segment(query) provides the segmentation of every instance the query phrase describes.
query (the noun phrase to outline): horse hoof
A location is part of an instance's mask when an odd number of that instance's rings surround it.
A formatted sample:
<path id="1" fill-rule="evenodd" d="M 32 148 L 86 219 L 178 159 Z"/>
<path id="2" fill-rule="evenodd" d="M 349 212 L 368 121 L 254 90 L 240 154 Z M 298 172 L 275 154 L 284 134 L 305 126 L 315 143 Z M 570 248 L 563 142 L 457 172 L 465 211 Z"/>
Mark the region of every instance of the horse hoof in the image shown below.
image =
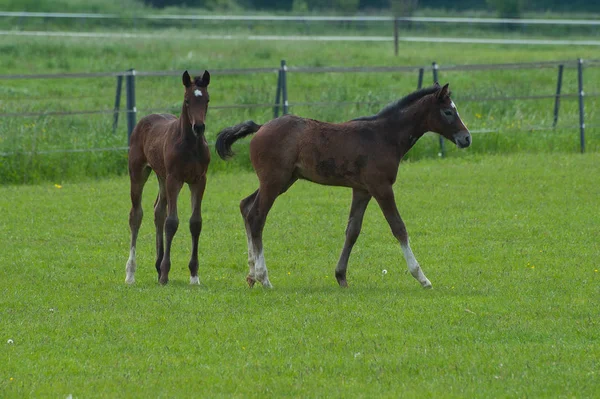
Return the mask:
<path id="1" fill-rule="evenodd" d="M 263 288 L 265 288 L 272 289 L 273 287 L 269 280 L 265 280 L 267 281 L 262 282 Z"/>
<path id="2" fill-rule="evenodd" d="M 199 279 L 199 277 L 197 276 L 191 276 L 190 279 L 190 284 L 193 285 L 198 285 L 200 284 Z"/>
<path id="3" fill-rule="evenodd" d="M 255 286 L 256 281 L 255 279 L 249 276 L 247 276 L 246 279 L 247 283 L 249 287 L 249 288 L 253 288 L 254 284 Z"/>
<path id="4" fill-rule="evenodd" d="M 132 276 L 127 276 L 125 280 L 125 283 L 129 285 L 131 285 L 135 283 L 135 278 Z"/>
<path id="5" fill-rule="evenodd" d="M 348 288 L 348 284 L 346 280 L 342 280 L 338 281 L 338 282 L 340 286 L 340 287 L 344 288 Z"/>
<path id="6" fill-rule="evenodd" d="M 168 279 L 167 277 L 163 278 L 162 277 L 159 279 L 159 283 L 164 286 L 165 285 L 168 283 Z"/>
<path id="7" fill-rule="evenodd" d="M 426 289 L 432 289 L 432 285 L 430 281 L 428 280 L 425 281 L 421 283 L 423 288 Z"/>

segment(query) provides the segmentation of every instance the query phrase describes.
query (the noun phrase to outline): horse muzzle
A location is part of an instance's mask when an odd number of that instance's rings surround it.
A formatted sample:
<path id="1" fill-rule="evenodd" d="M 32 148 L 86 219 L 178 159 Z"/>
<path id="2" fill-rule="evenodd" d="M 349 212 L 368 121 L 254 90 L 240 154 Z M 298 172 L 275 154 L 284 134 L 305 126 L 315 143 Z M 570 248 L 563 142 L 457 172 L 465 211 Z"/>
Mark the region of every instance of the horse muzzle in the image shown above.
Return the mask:
<path id="1" fill-rule="evenodd" d="M 458 148 L 466 148 L 470 146 L 472 142 L 471 136 L 468 130 L 461 130 L 454 135 L 453 138 L 454 143 L 456 144 Z"/>
<path id="2" fill-rule="evenodd" d="M 192 127 L 195 134 L 199 136 L 200 135 L 204 134 L 205 130 L 205 124 L 203 123 L 194 123 Z"/>

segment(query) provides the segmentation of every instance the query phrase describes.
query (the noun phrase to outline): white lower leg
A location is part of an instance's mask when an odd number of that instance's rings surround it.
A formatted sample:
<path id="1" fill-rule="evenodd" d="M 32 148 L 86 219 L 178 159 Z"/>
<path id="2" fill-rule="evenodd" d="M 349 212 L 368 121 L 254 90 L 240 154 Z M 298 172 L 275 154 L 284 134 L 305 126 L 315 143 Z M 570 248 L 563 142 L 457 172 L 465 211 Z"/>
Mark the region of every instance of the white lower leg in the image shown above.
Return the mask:
<path id="1" fill-rule="evenodd" d="M 408 242 L 405 244 L 400 244 L 405 257 L 407 263 L 408 269 L 413 277 L 419 281 L 424 288 L 431 288 L 431 284 L 424 274 L 412 251 Z"/>
<path id="2" fill-rule="evenodd" d="M 193 285 L 198 285 L 200 284 L 199 279 L 199 277 L 197 276 L 191 276 L 190 279 L 190 284 Z"/>
<path id="3" fill-rule="evenodd" d="M 128 284 L 133 284 L 135 281 L 135 277 L 134 277 L 136 269 L 136 251 L 134 246 L 132 246 L 130 250 L 130 253 L 129 258 L 126 265 L 126 277 L 125 282 Z"/>
<path id="4" fill-rule="evenodd" d="M 263 250 L 262 249 L 259 251 L 254 250 L 255 255 L 257 253 L 259 254 L 255 258 L 255 274 L 256 278 L 264 287 L 269 288 L 273 288 L 268 278 L 268 273 L 265 262 Z"/>
<path id="5" fill-rule="evenodd" d="M 251 278 L 255 278 L 255 262 L 252 239 L 250 233 L 247 228 L 246 231 L 247 236 L 248 252 L 248 257 L 249 275 Z"/>

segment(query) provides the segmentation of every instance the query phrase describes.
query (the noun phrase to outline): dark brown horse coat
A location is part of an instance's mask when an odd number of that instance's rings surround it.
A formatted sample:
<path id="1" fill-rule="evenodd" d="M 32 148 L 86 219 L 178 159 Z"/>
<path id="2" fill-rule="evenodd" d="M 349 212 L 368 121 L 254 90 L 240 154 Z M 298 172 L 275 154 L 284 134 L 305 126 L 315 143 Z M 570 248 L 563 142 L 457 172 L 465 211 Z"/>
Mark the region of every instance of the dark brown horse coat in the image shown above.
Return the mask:
<path id="1" fill-rule="evenodd" d="M 171 264 L 170 253 L 172 240 L 178 228 L 177 199 L 183 184 L 187 183 L 191 191 L 192 205 L 192 215 L 190 219 L 190 230 L 192 237 L 192 253 L 189 265 L 191 275 L 190 282 L 195 285 L 199 282 L 197 253 L 199 236 L 202 229 L 201 204 L 206 184 L 206 174 L 210 160 L 210 153 L 204 133 L 205 129 L 205 121 L 209 100 L 208 87 L 211 75 L 206 70 L 201 77 L 192 79 L 186 71 L 181 78 L 185 87 L 184 100 L 180 117 L 168 114 L 152 114 L 141 119 L 132 132 L 129 151 L 129 169 L 132 206 L 129 219 L 131 234 L 130 254 L 126 267 L 126 282 L 132 284 L 135 280 L 134 275 L 136 267 L 135 246 L 143 214 L 141 202 L 143 188 L 152 170 L 156 173 L 159 184 L 159 191 L 154 208 L 157 255 L 155 266 L 161 283 L 166 285 Z M 164 243 L 166 237 L 166 249 Z"/>
<path id="2" fill-rule="evenodd" d="M 424 133 L 432 131 L 440 134 L 462 148 L 471 145 L 471 137 L 468 130 L 461 120 L 448 92 L 448 85 L 441 87 L 437 85 L 417 91 L 389 105 L 376 115 L 357 119 L 338 124 L 324 122 L 288 115 L 273 120 L 261 126 L 249 121 L 223 130 L 219 133 L 216 144 L 217 153 L 224 159 L 232 156 L 231 146 L 236 140 L 256 132 L 250 143 L 250 153 L 251 161 L 259 179 L 259 189 L 241 202 L 240 207 L 245 222 L 248 240 L 249 265 L 250 271 L 247 280 L 251 287 L 257 279 L 265 286 L 270 287 L 263 253 L 262 232 L 267 215 L 276 197 L 287 190 L 299 178 L 326 185 L 346 186 L 353 189 L 353 198 L 347 230 L 345 244 L 336 269 L 336 277 L 340 285 L 346 286 L 346 272 L 349 255 L 361 229 L 363 215 L 369 200 L 374 197 L 383 211 L 395 237 L 399 240 L 411 274 L 425 287 L 431 287 L 430 283 L 423 273 L 410 248 L 405 227 L 396 207 L 392 186 L 396 179 L 400 160 Z"/>

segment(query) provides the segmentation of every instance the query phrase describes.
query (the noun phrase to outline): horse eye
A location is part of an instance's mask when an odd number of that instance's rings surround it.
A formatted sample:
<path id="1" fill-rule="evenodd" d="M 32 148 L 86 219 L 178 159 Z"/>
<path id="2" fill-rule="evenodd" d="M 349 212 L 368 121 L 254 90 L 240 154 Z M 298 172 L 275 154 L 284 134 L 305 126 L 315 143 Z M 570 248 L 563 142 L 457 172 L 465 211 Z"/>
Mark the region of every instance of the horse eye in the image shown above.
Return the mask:
<path id="1" fill-rule="evenodd" d="M 454 113 L 450 110 L 444 110 L 444 114 L 449 117 L 452 116 L 453 116 Z"/>

